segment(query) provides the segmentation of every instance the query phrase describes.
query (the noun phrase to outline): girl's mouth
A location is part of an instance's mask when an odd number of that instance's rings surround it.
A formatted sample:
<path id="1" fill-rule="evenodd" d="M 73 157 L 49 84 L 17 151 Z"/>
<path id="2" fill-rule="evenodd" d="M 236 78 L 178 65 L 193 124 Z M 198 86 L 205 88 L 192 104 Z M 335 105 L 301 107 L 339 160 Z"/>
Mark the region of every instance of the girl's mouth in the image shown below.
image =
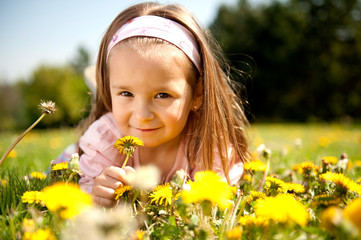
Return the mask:
<path id="1" fill-rule="evenodd" d="M 141 132 L 152 132 L 160 128 L 151 128 L 145 129 L 141 128 L 137 128 L 135 129 Z"/>

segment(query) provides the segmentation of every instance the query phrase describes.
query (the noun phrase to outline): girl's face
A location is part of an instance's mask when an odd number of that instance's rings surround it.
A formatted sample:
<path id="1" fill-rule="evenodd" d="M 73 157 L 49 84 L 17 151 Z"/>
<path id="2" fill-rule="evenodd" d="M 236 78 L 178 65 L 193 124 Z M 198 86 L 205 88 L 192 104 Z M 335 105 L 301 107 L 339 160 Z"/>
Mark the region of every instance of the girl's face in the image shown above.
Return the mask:
<path id="1" fill-rule="evenodd" d="M 185 126 L 191 109 L 194 103 L 191 85 L 187 82 L 187 73 L 184 69 L 184 56 L 182 52 L 174 47 L 163 44 L 152 51 L 142 51 L 122 44 L 111 51 L 113 52 L 109 58 L 109 76 L 113 115 L 118 127 L 123 134 L 138 137 L 142 139 L 145 147 L 156 147 L 165 144 L 170 147 L 179 144 L 181 133 Z"/>

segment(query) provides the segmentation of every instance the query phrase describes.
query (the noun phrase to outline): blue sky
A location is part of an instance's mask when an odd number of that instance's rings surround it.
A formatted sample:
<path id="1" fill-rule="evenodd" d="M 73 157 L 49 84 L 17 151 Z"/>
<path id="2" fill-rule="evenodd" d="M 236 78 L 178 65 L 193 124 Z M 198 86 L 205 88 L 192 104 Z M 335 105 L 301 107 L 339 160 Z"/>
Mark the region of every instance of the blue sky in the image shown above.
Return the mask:
<path id="1" fill-rule="evenodd" d="M 104 1 L 96 0 L 78 0 L 74 1 L 66 0 L 0 0 L 0 83 L 7 82 L 11 83 L 20 78 L 28 79 L 31 75 L 32 71 L 42 64 L 55 65 L 63 64 L 73 58 L 79 45 L 87 48 L 95 62 L 98 46 L 107 27 L 120 11 L 124 10 L 127 7 L 142 1 L 134 0 L 108 0 Z M 199 19 L 200 23 L 206 26 L 212 22 L 214 18 L 218 8 L 222 3 L 227 4 L 236 4 L 237 0 L 184 0 L 182 1 L 176 1 L 190 10 Z M 160 0 L 157 2 L 166 3 L 174 3 L 174 1 L 166 1 Z M 249 0 L 254 3 L 261 2 L 263 0 Z"/>

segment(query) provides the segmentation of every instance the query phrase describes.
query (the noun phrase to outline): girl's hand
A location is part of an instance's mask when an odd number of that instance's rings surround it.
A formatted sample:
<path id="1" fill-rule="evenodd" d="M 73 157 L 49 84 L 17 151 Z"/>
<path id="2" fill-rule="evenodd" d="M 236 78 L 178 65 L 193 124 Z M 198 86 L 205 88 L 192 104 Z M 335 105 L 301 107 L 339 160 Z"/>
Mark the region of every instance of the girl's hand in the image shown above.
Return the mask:
<path id="1" fill-rule="evenodd" d="M 135 171 L 134 168 L 127 166 L 123 169 L 115 166 L 111 166 L 106 168 L 105 168 L 103 172 L 98 176 L 95 179 L 91 196 L 92 196 L 93 202 L 101 206 L 108 207 L 113 207 L 118 203 L 115 199 L 115 194 L 114 192 L 116 188 L 123 185 L 127 185 L 127 180 L 126 182 L 125 176 L 129 173 Z"/>

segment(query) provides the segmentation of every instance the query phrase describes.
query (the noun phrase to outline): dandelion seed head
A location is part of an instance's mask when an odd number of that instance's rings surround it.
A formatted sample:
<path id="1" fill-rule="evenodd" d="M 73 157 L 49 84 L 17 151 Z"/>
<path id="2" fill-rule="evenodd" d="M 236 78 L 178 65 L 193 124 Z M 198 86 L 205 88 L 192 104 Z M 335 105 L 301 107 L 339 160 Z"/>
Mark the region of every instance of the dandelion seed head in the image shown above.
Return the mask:
<path id="1" fill-rule="evenodd" d="M 141 190 L 150 191 L 156 187 L 160 182 L 160 172 L 158 168 L 156 166 L 152 165 L 148 165 L 146 166 L 141 166 L 137 168 L 135 172 L 133 172 L 129 173 L 126 177 L 126 179 L 130 186 L 131 186 L 136 189 Z"/>
<path id="2" fill-rule="evenodd" d="M 83 239 L 91 240 L 106 239 L 131 239 L 130 236 L 136 231 L 137 227 L 137 223 L 133 218 L 130 206 L 121 204 L 111 209 L 107 209 L 98 207 L 92 207 L 84 211 L 73 220 L 71 224 L 67 224 L 62 230 L 60 239 L 64 240 Z"/>
<path id="3" fill-rule="evenodd" d="M 40 108 L 42 111 L 42 113 L 49 114 L 51 114 L 55 112 L 56 110 L 55 103 L 51 101 L 44 101 L 42 100 L 40 104 Z"/>

